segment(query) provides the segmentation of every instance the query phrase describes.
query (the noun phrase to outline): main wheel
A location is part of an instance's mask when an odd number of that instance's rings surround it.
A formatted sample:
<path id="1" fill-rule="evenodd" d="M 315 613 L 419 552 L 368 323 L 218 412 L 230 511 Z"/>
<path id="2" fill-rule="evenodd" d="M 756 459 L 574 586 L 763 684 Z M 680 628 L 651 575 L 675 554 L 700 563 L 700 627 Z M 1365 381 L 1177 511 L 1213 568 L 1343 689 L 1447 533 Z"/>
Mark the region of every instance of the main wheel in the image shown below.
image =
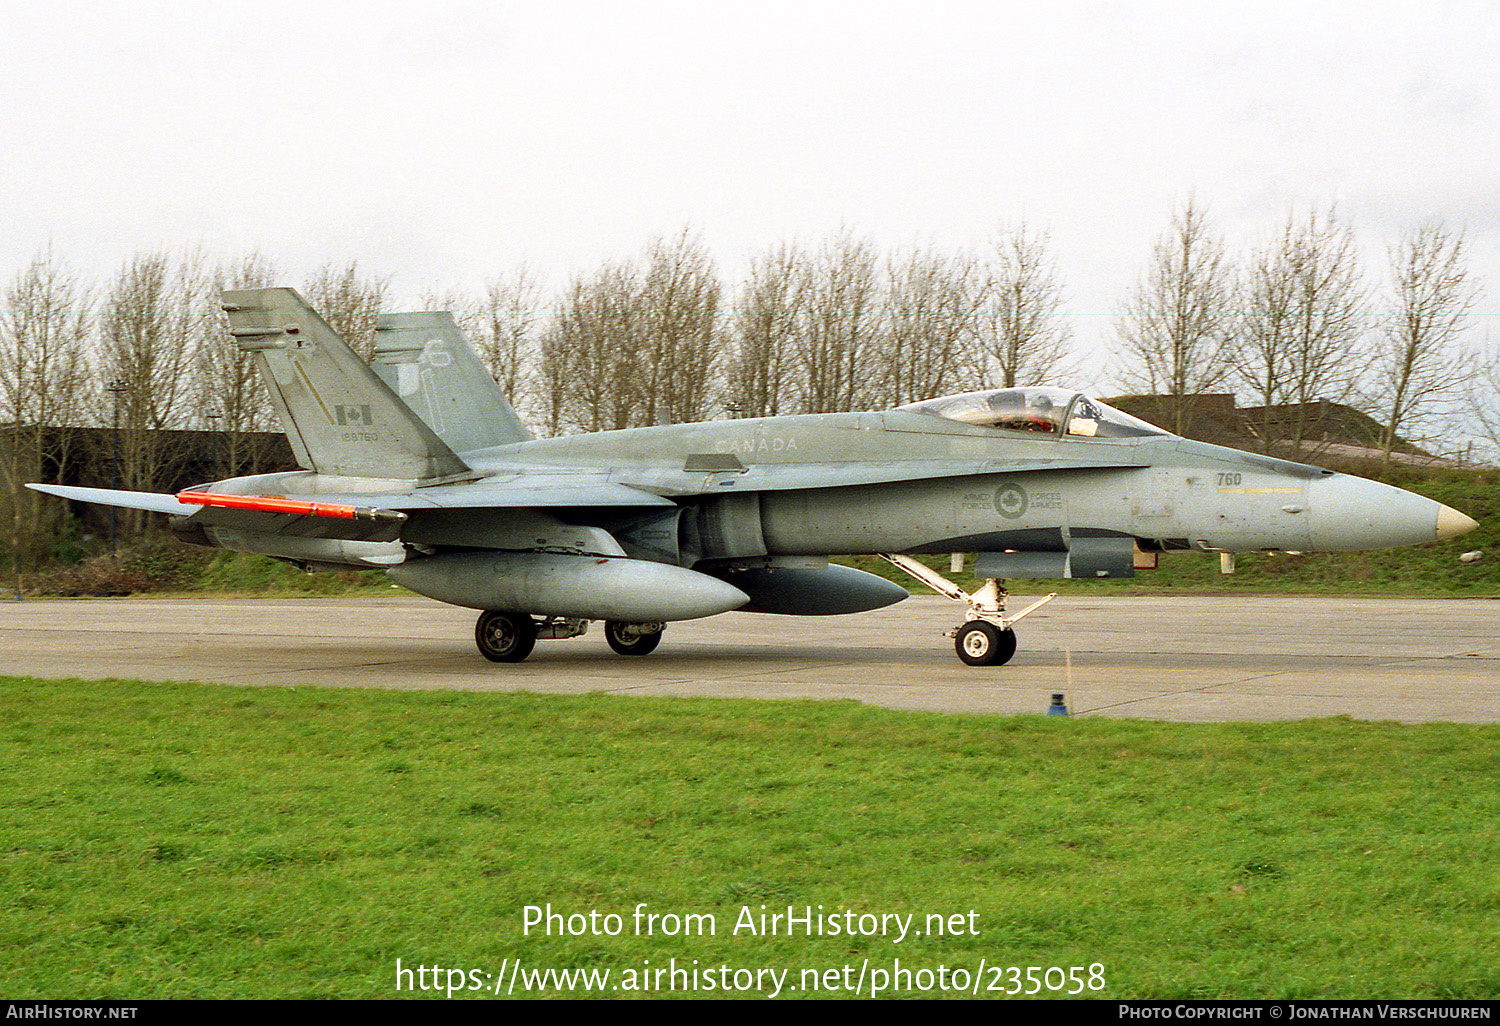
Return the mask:
<path id="1" fill-rule="evenodd" d="M 525 614 L 490 610 L 481 614 L 476 624 L 475 633 L 476 644 L 481 654 L 491 662 L 519 662 L 525 660 L 533 650 L 536 639 L 536 625 L 532 618 Z"/>
<path id="2" fill-rule="evenodd" d="M 973 620 L 960 627 L 955 640 L 955 649 L 960 660 L 968 665 L 1003 665 L 1011 659 L 1016 651 L 1017 641 L 1013 631 L 1001 629 L 986 621 Z"/>
<path id="3" fill-rule="evenodd" d="M 659 625 L 655 631 L 641 632 L 634 629 L 637 625 L 623 622 L 605 621 L 605 634 L 608 644 L 617 654 L 639 656 L 649 654 L 657 648 L 662 638 L 662 629 Z"/>

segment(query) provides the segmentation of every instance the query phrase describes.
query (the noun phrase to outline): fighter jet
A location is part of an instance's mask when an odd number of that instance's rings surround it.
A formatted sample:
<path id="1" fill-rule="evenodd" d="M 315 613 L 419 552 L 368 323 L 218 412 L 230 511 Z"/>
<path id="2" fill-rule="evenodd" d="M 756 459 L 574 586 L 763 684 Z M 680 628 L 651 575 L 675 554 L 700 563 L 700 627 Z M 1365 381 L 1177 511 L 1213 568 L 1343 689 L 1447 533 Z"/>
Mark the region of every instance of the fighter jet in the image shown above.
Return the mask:
<path id="1" fill-rule="evenodd" d="M 373 362 L 362 360 L 291 288 L 224 292 L 231 336 L 257 364 L 302 470 L 213 482 L 172 495 L 33 484 L 57 496 L 167 513 L 178 535 L 202 544 L 276 557 L 310 567 L 377 567 L 404 587 L 440 601 L 480 610 L 474 637 L 483 657 L 498 663 L 523 661 L 538 640 L 576 637 L 601 620 L 609 647 L 623 655 L 642 656 L 657 648 L 667 623 L 735 611 L 827 616 L 874 609 L 905 599 L 908 591 L 882 577 L 827 562 L 830 554 L 880 554 L 963 607 L 963 620 L 950 632 L 958 658 L 970 665 L 1003 665 L 1016 651 L 1015 623 L 1049 599 L 1008 614 L 1004 580 L 1017 578 L 1126 578 L 1165 550 L 1310 552 L 1384 548 L 1446 539 L 1478 526 L 1468 516 L 1411 492 L 1325 469 L 1184 439 L 1074 391 L 1052 387 L 1001 388 L 942 397 L 880 411 L 730 420 L 533 439 L 446 313 L 398 314 L 381 319 Z M 970 593 L 914 557 L 949 553 L 952 574 L 972 560 L 980 588 Z"/>

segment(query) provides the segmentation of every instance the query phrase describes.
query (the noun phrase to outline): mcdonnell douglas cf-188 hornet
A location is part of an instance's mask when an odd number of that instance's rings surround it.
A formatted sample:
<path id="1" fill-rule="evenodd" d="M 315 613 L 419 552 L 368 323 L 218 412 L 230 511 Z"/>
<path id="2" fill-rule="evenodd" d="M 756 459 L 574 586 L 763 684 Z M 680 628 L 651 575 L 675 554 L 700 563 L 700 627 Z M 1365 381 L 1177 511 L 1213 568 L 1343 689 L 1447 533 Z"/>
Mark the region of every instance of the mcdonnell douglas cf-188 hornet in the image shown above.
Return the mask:
<path id="1" fill-rule="evenodd" d="M 1183 439 L 1078 393 L 1051 387 L 1005 388 L 943 397 L 876 412 L 790 416 L 660 426 L 534 440 L 446 313 L 397 314 L 381 318 L 373 360 L 365 363 L 293 289 L 225 292 L 231 336 L 257 364 L 302 470 L 218 481 L 172 495 L 62 486 L 32 486 L 61 497 L 168 513 L 177 534 L 198 543 L 277 557 L 311 567 L 378 567 L 402 586 L 440 601 L 480 610 L 475 634 L 480 653 L 496 663 L 525 660 L 537 639 L 575 637 L 597 620 L 616 653 L 641 656 L 656 649 L 666 623 L 737 610 L 802 615 L 840 614 L 875 609 L 908 596 L 885 578 L 827 562 L 829 554 L 880 554 L 965 607 L 965 621 L 951 632 L 959 658 L 971 665 L 1002 664 L 1015 653 L 1014 623 L 1042 603 L 1008 615 L 1003 580 L 1013 578 L 1119 578 L 1167 549 L 1325 551 L 1383 548 L 1445 539 L 1478 526 L 1468 516 L 1411 492 L 1333 471 Z M 955 569 L 971 554 L 981 587 L 970 594 L 913 557 L 949 552 Z"/>

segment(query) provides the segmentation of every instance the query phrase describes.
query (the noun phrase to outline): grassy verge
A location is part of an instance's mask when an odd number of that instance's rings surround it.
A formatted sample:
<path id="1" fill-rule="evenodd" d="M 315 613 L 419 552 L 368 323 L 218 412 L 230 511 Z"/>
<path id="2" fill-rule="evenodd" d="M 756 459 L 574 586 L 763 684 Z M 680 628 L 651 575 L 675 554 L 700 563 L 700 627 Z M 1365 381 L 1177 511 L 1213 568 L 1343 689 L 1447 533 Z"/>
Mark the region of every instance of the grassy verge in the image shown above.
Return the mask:
<path id="1" fill-rule="evenodd" d="M 1013 979 L 978 966 L 1100 967 L 1098 997 L 1492 997 L 1499 992 L 1500 728 L 1441 724 L 1416 727 L 1331 720 L 1255 725 L 943 716 L 878 710 L 851 704 L 246 688 L 0 678 L 0 945 L 0 991 L 12 997 L 397 997 L 396 965 L 462 969 L 487 987 L 504 967 L 609 970 L 615 987 L 651 968 L 783 970 L 783 996 L 807 996 L 805 970 L 908 969 L 891 994 L 941 996 L 937 973 L 963 968 L 984 997 Z M 958 916 L 959 930 L 946 936 L 765 936 L 732 930 L 741 917 L 787 911 L 839 915 Z M 527 905 L 621 917 L 618 936 L 522 928 Z M 632 913 L 643 902 L 647 913 L 713 916 L 712 936 L 638 935 Z"/>
<path id="2" fill-rule="evenodd" d="M 308 572 L 282 561 L 262 556 L 191 546 L 164 535 L 121 550 L 119 554 L 99 555 L 76 564 L 49 567 L 29 576 L 26 590 L 37 595 L 67 597 L 92 596 L 117 596 L 148 593 L 169 594 L 216 594 L 336 596 L 365 593 L 388 593 L 392 586 L 381 571 L 349 569 Z"/>

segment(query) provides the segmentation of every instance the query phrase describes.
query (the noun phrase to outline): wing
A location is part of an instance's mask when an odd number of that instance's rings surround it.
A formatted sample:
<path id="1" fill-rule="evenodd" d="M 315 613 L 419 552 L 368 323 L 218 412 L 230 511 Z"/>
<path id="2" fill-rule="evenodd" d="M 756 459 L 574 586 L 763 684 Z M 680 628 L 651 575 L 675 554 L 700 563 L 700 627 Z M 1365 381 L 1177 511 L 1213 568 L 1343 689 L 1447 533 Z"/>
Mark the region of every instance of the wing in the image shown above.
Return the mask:
<path id="1" fill-rule="evenodd" d="M 605 475 L 521 475 L 480 486 L 453 486 L 366 493 L 330 493 L 313 496 L 250 495 L 195 489 L 174 495 L 69 486 L 30 484 L 28 488 L 67 499 L 186 517 L 188 526 L 223 527 L 271 535 L 365 541 L 397 540 L 410 518 L 431 519 L 434 514 L 480 515 L 488 511 L 509 513 L 518 526 L 544 522 L 549 528 L 557 525 L 547 511 L 590 509 L 628 510 L 675 506 L 672 500 L 604 479 Z"/>

